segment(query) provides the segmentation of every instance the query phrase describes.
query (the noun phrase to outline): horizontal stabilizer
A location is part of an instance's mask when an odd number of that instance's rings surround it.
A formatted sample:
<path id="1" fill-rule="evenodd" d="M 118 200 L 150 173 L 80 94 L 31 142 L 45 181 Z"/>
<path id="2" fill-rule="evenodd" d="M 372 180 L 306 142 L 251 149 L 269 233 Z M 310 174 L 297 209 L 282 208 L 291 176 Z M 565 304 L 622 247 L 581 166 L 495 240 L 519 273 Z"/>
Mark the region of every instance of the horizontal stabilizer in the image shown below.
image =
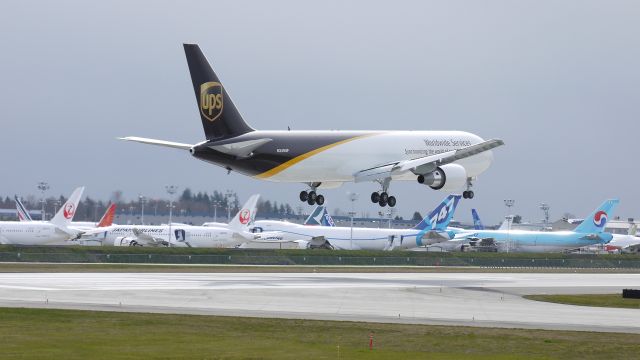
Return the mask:
<path id="1" fill-rule="evenodd" d="M 240 142 L 230 143 L 219 145 L 215 145 L 209 146 L 211 149 L 227 154 L 235 156 L 239 158 L 243 158 L 250 157 L 255 149 L 256 149 L 267 143 L 273 140 L 265 137 L 264 139 L 249 140 Z"/>
<path id="2" fill-rule="evenodd" d="M 175 148 L 189 150 L 194 146 L 189 144 L 160 140 L 147 138 L 137 137 L 124 137 L 119 139 L 121 140 L 137 142 L 141 143 L 154 145 Z"/>

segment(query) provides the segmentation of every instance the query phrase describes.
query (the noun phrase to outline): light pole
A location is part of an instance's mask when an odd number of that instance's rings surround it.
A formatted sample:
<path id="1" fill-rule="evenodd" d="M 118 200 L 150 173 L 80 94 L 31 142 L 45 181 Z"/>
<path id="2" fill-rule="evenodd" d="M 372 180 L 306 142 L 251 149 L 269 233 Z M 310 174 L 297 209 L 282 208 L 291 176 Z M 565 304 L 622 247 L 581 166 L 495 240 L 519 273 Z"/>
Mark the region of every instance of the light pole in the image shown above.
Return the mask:
<path id="1" fill-rule="evenodd" d="M 46 220 L 45 207 L 46 200 L 45 199 L 45 193 L 50 187 L 48 183 L 46 182 L 42 181 L 37 184 L 37 188 L 41 191 L 42 195 L 41 204 L 42 202 L 42 209 L 41 220 L 44 221 Z"/>
<path id="2" fill-rule="evenodd" d="M 169 226 L 168 243 L 168 247 L 172 246 L 171 245 L 171 231 L 172 217 L 173 201 L 173 197 L 174 195 L 177 191 L 178 187 L 174 185 L 166 185 L 165 188 L 166 192 L 168 193 L 170 197 L 169 204 Z"/>
<path id="3" fill-rule="evenodd" d="M 544 215 L 544 224 L 545 230 L 548 226 L 549 222 L 549 213 L 550 207 L 547 203 L 543 203 L 538 207 L 543 211 Z"/>
<path id="4" fill-rule="evenodd" d="M 394 208 L 389 208 L 387 215 L 388 215 L 388 228 L 391 229 L 391 227 L 392 217 L 394 212 Z"/>
<path id="5" fill-rule="evenodd" d="M 145 196 L 141 195 L 139 195 L 139 199 L 141 204 L 141 224 L 144 225 L 144 206 L 147 201 L 147 199 Z"/>
<path id="6" fill-rule="evenodd" d="M 510 234 L 511 226 L 513 219 L 510 208 L 514 206 L 515 200 L 511 199 L 506 199 L 505 198 L 504 203 L 507 208 L 507 216 L 506 218 L 508 222 L 507 235 L 507 254 L 510 250 L 510 245 L 511 247 L 510 240 Z"/>
<path id="7" fill-rule="evenodd" d="M 54 203 L 54 212 L 52 213 L 56 214 L 58 210 L 58 208 L 61 204 L 60 200 L 55 200 Z"/>
<path id="8" fill-rule="evenodd" d="M 222 204 L 221 203 L 219 200 L 215 200 L 211 202 L 214 208 L 214 222 L 217 222 L 217 207 Z"/>
<path id="9" fill-rule="evenodd" d="M 227 222 L 230 222 L 230 214 L 231 206 L 230 199 L 233 194 L 233 192 L 232 191 L 228 189 L 226 192 L 225 197 L 227 204 L 228 217 Z"/>
<path id="10" fill-rule="evenodd" d="M 349 199 L 351 202 L 351 211 L 349 212 L 350 218 L 350 250 L 353 250 L 353 231 L 354 217 L 356 213 L 355 214 L 354 205 L 355 201 L 359 198 L 359 194 L 353 192 L 349 192 L 348 195 Z"/>

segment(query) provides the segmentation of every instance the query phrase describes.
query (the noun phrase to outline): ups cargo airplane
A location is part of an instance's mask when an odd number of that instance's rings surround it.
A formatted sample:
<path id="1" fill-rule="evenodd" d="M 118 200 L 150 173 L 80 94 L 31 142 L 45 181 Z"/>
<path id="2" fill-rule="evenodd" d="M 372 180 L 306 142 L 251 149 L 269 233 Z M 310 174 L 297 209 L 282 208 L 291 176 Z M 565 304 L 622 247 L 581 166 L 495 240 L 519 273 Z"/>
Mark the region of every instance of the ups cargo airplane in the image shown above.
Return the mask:
<path id="1" fill-rule="evenodd" d="M 318 193 L 318 189 L 338 187 L 345 182 L 359 182 L 372 181 L 380 184 L 380 191 L 371 193 L 371 201 L 382 206 L 395 206 L 396 198 L 388 193 L 391 180 L 412 180 L 436 190 L 449 192 L 467 188 L 463 193 L 464 198 L 473 198 L 472 182 L 491 165 L 493 158 L 491 149 L 504 144 L 500 139 L 485 140 L 474 134 L 458 131 L 321 131 L 256 130 L 244 121 L 225 88 L 214 72 L 197 44 L 183 44 L 206 140 L 195 144 L 180 143 L 139 137 L 125 137 L 120 139 L 187 150 L 193 157 L 251 177 L 277 182 L 303 183 L 308 187 L 300 193 L 300 200 L 312 205 L 325 203 L 324 196 Z"/>

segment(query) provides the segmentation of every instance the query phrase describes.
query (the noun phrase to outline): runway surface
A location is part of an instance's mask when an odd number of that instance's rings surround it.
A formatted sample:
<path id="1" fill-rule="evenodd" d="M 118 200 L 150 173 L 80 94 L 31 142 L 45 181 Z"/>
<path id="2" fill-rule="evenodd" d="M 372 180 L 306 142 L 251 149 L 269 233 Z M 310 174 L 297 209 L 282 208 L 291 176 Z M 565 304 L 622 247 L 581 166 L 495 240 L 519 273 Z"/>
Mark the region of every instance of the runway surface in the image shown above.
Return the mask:
<path id="1" fill-rule="evenodd" d="M 640 274 L 537 274 L 507 273 L 2 273 L 0 277 L 0 306 L 88 309 L 99 310 L 294 318 L 455 325 L 626 332 L 640 333 L 640 310 L 586 307 L 545 303 L 522 299 L 521 294 L 620 293 L 622 288 L 640 288 Z"/>

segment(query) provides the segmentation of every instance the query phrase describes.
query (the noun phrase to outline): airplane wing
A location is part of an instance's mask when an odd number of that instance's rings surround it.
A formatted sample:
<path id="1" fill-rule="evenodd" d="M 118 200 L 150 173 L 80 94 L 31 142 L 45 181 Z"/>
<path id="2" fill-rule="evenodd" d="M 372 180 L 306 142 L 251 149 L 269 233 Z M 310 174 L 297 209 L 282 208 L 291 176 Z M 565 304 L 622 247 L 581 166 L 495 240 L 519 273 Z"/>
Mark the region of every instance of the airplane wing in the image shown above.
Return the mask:
<path id="1" fill-rule="evenodd" d="M 164 246 L 168 245 L 168 242 L 163 238 L 159 238 L 146 234 L 138 229 L 135 228 L 132 230 L 138 241 L 138 242 L 144 246 L 153 246 L 164 245 Z"/>
<path id="2" fill-rule="evenodd" d="M 430 155 L 410 160 L 406 160 L 385 164 L 372 168 L 363 170 L 355 174 L 355 181 L 358 182 L 375 180 L 405 173 L 411 171 L 417 174 L 426 174 L 432 172 L 439 166 L 448 164 L 489 150 L 505 144 L 501 139 L 492 139 L 470 146 L 434 155 Z"/>

